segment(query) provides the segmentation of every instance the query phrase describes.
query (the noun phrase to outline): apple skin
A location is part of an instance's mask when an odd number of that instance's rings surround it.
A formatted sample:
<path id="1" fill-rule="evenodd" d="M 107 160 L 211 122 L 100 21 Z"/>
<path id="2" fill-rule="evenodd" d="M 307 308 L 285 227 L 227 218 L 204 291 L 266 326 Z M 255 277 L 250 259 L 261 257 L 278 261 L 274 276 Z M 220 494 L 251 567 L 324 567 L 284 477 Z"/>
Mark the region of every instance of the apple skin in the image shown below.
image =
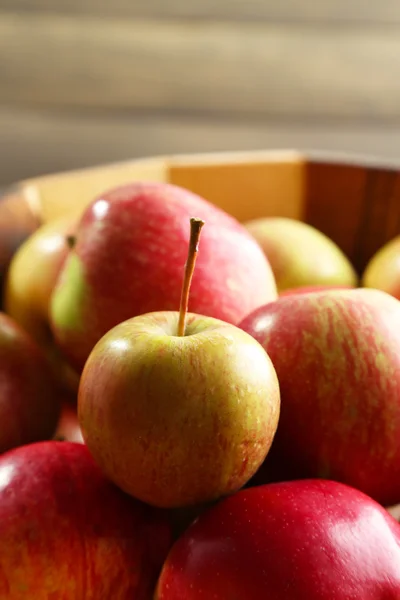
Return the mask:
<path id="1" fill-rule="evenodd" d="M 398 299 L 400 299 L 400 236 L 397 236 L 386 244 L 372 257 L 367 265 L 362 277 L 362 287 L 379 289 L 388 293 Z"/>
<path id="2" fill-rule="evenodd" d="M 171 543 L 171 532 L 166 513 L 147 506 L 124 494 L 102 476 L 84 444 L 48 441 L 22 447 L 0 456 L 0 597 L 4 600 L 47 600 L 52 597 L 61 600 L 94 600 L 109 598 L 115 600 L 151 600 L 158 575 Z"/>
<path id="3" fill-rule="evenodd" d="M 54 379 L 50 366 L 42 350 L 26 332 L 6 314 L 0 312 L 0 454 L 12 448 L 33 442 L 51 438 L 56 428 L 60 412 L 60 390 Z"/>
<path id="4" fill-rule="evenodd" d="M 342 285 L 353 287 L 357 285 L 357 275 L 349 260 L 335 243 L 320 231 L 310 225 L 294 219 L 275 217 L 266 217 L 247 222 L 243 224 L 258 242 L 266 254 L 274 273 L 279 293 L 286 289 L 305 286 L 328 285 Z"/>
<path id="5" fill-rule="evenodd" d="M 36 231 L 22 244 L 14 255 L 9 266 L 5 283 L 4 296 L 4 310 L 28 332 L 46 352 L 53 366 L 55 374 L 59 381 L 63 383 L 67 389 L 77 390 L 79 378 L 66 363 L 55 345 L 49 324 L 49 312 L 51 296 L 60 271 L 69 253 L 67 238 L 75 233 L 78 217 L 70 216 L 65 216 L 42 226 Z"/>
<path id="6" fill-rule="evenodd" d="M 354 290 L 337 290 L 284 297 L 254 312 L 242 322 L 241 327 L 261 343 L 268 353 L 275 367 L 280 384 L 282 404 L 279 428 L 265 466 L 268 471 L 280 472 L 280 479 L 304 477 L 319 477 L 341 481 L 358 488 L 386 506 L 400 502 L 400 335 L 400 302 L 385 293 L 375 290 L 358 289 Z M 255 479 L 262 483 L 262 466 Z"/>
<path id="7" fill-rule="evenodd" d="M 191 288 L 190 310 L 236 324 L 253 309 L 277 297 L 276 286 L 271 269 L 260 247 L 239 222 L 229 215 L 198 196 L 182 188 L 164 183 L 135 183 L 108 192 L 93 202 L 84 213 L 78 228 L 76 245 L 64 266 L 52 298 L 52 327 L 59 345 L 79 372 L 95 344 L 106 332 L 119 323 L 137 315 L 163 310 L 178 310 L 181 288 L 190 232 L 188 224 L 191 217 L 201 218 L 206 224 L 201 235 L 201 247 Z"/>
<path id="8" fill-rule="evenodd" d="M 360 491 L 336 482 L 320 480 L 301 480 L 267 485 L 241 491 L 222 501 L 199 517 L 172 547 L 160 575 L 155 600 L 224 600 L 228 599 L 253 600 L 258 597 L 273 600 L 374 600 L 379 598 L 396 599 L 400 597 L 400 526 L 382 507 Z"/>
<path id="9" fill-rule="evenodd" d="M 49 337 L 49 327 L 48 323 L 50 298 L 60 270 L 69 252 L 69 247 L 67 243 L 67 236 L 72 235 L 76 227 L 76 219 L 69 217 L 63 217 L 40 227 L 19 248 L 13 257 L 8 270 L 5 291 L 4 306 L 7 313 L 19 323 L 39 343 L 47 344 Z"/>
<path id="10" fill-rule="evenodd" d="M 289 288 L 279 293 L 279 297 L 289 296 L 295 294 L 304 294 L 322 291 L 326 291 L 334 289 L 353 289 L 348 286 L 337 285 L 339 286 L 331 285 L 316 285 L 314 286 L 304 286 L 293 288 Z"/>
<path id="11" fill-rule="evenodd" d="M 271 445 L 278 421 L 280 400 L 278 380 L 270 359 L 262 348 L 252 337 L 233 325 L 208 317 L 191 314 L 187 317 L 186 336 L 176 336 L 179 312 L 159 312 L 136 317 L 118 325 L 106 334 L 94 348 L 83 370 L 78 396 L 78 415 L 84 440 L 103 472 L 123 490 L 143 501 L 159 507 L 174 508 L 205 503 L 236 491 L 246 483 L 262 463 Z"/>

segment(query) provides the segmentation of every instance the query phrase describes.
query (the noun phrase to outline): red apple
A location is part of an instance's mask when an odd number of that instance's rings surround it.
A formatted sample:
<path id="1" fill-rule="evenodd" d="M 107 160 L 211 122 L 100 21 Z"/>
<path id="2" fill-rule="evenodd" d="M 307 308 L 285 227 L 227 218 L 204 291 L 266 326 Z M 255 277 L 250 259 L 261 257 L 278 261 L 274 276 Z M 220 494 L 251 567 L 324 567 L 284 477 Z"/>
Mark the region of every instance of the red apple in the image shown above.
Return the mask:
<path id="1" fill-rule="evenodd" d="M 49 364 L 42 350 L 36 343 L 20 326 L 4 313 L 0 313 L 0 453 L 20 445 L 51 438 L 56 428 L 60 410 L 60 391 L 55 381 Z"/>
<path id="2" fill-rule="evenodd" d="M 81 444 L 50 441 L 21 447 L 3 455 L 0 459 L 0 594 L 1 600 L 48 600 L 52 598 L 59 600 L 151 600 L 156 580 L 171 543 L 170 526 L 165 515 L 125 495 L 102 476 L 85 446 Z"/>
<path id="3" fill-rule="evenodd" d="M 53 296 L 51 309 L 53 330 L 60 346 L 77 369 L 81 369 L 94 346 L 104 334 L 117 324 L 132 317 L 151 312 L 176 309 L 179 303 L 182 270 L 185 262 L 189 233 L 187 225 L 190 217 L 196 216 L 208 222 L 202 241 L 202 251 L 192 285 L 191 311 L 235 324 L 253 309 L 277 297 L 276 287 L 270 266 L 257 242 L 235 219 L 198 196 L 184 189 L 164 183 L 135 183 L 109 192 L 94 201 L 84 214 L 77 231 L 77 242 L 63 269 Z"/>
<path id="4" fill-rule="evenodd" d="M 304 480 L 267 485 L 241 491 L 218 504 L 204 513 L 193 523 L 173 546 L 164 565 L 158 584 L 156 600 L 225 600 L 229 599 L 252 600 L 259 598 L 271 600 L 361 600 L 400 599 L 400 526 L 383 508 L 361 492 L 339 483 L 321 480 Z"/>
<path id="5" fill-rule="evenodd" d="M 400 303 L 388 294 L 375 290 L 358 289 L 354 290 L 337 290 L 284 297 L 252 313 L 240 326 L 254 336 L 267 351 L 276 369 L 280 384 L 282 403 L 280 423 L 268 461 L 276 461 L 280 469 L 281 479 L 300 477 L 321 477 L 342 481 L 360 489 L 385 505 L 395 504 L 400 500 Z"/>

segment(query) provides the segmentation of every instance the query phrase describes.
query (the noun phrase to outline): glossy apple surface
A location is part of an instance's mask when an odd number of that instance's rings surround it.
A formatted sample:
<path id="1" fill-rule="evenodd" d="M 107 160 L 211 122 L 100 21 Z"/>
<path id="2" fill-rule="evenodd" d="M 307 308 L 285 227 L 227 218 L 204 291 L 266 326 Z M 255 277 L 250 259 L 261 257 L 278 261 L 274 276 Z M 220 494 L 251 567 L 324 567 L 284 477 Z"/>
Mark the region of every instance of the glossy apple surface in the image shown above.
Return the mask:
<path id="1" fill-rule="evenodd" d="M 262 598 L 272 600 L 375 600 L 379 598 L 396 599 L 400 596 L 400 527 L 384 509 L 367 496 L 355 489 L 336 482 L 320 480 L 304 480 L 266 485 L 241 491 L 222 501 L 199 517 L 174 545 L 164 565 L 158 585 L 156 600 L 224 600 L 236 598 L 243 600 Z"/>
<path id="2" fill-rule="evenodd" d="M 51 438 L 56 428 L 60 412 L 60 391 L 55 381 L 49 364 L 42 350 L 30 336 L 15 322 L 7 315 L 0 313 L 0 454 L 17 446 Z"/>
<path id="3" fill-rule="evenodd" d="M 178 507 L 204 503 L 238 490 L 255 473 L 267 454 L 277 427 L 280 399 L 278 381 L 270 359 L 260 345 L 250 336 L 235 326 L 212 318 L 189 314 L 187 319 L 186 336 L 177 336 L 179 312 L 159 312 L 136 317 L 117 326 L 103 337 L 91 353 L 83 371 L 78 396 L 78 415 L 84 439 L 95 459 L 106 475 L 125 491 L 143 501 L 162 507 Z"/>
<path id="4" fill-rule="evenodd" d="M 0 597 L 4 600 L 48 600 L 52 598 L 59 600 L 152 600 L 156 580 L 171 543 L 170 527 L 165 515 L 128 497 L 102 476 L 84 444 L 49 441 L 22 447 L 0 456 Z"/>
<path id="5" fill-rule="evenodd" d="M 256 311 L 241 324 L 244 330 L 253 335 L 267 351 L 277 372 L 280 384 L 282 403 L 280 423 L 268 461 L 277 461 L 282 479 L 300 477 L 321 477 L 342 481 L 362 490 L 386 506 L 400 501 L 400 357 L 400 302 L 387 294 L 376 290 L 359 289 L 355 290 L 336 290 L 311 294 L 287 296 Z"/>
<path id="6" fill-rule="evenodd" d="M 245 224 L 246 228 L 254 237 L 263 249 L 270 263 L 275 276 L 279 292 L 291 288 L 304 286 L 331 285 L 343 285 L 354 287 L 357 283 L 357 275 L 349 260 L 333 241 L 315 228 L 298 220 L 286 218 L 272 217 L 267 217 L 250 221 Z"/>
<path id="7" fill-rule="evenodd" d="M 202 218 L 207 225 L 202 236 L 202 246 L 191 288 L 191 311 L 237 324 L 251 310 L 277 297 L 275 282 L 269 265 L 259 245 L 240 223 L 220 209 L 185 189 L 163 183 L 136 183 L 107 192 L 93 202 L 84 214 L 77 231 L 77 243 L 64 266 L 52 299 L 52 327 L 59 345 L 77 369 L 81 369 L 95 344 L 107 331 L 124 320 L 148 312 L 177 309 L 179 305 L 183 269 L 185 264 L 189 235 L 188 222 L 191 217 Z"/>

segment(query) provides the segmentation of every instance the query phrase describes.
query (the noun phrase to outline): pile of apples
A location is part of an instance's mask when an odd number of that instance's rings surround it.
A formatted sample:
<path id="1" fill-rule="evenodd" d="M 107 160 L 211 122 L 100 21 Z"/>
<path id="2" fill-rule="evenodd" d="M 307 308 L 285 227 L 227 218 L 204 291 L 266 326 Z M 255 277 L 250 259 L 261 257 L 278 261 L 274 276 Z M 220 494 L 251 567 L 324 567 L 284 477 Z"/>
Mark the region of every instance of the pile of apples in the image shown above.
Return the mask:
<path id="1" fill-rule="evenodd" d="M 395 600 L 400 598 L 400 526 L 388 508 L 400 503 L 400 238 L 393 240 L 373 257 L 361 278 L 335 243 L 313 227 L 291 219 L 263 218 L 243 224 L 191 191 L 168 184 L 141 182 L 113 189 L 95 199 L 79 218 L 70 215 L 41 227 L 18 248 L 7 270 L 0 324 L 0 592 L 1 600 L 287 600 Z"/>

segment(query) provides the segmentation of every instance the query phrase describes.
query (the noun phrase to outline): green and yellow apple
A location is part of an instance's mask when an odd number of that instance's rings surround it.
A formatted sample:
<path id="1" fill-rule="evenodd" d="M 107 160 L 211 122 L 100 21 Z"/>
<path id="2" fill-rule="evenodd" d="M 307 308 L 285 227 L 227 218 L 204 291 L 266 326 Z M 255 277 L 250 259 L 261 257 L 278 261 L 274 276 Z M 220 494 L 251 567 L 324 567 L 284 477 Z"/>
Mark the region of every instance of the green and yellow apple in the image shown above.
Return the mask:
<path id="1" fill-rule="evenodd" d="M 42 226 L 28 238 L 19 248 L 13 257 L 8 270 L 4 295 L 4 305 L 6 312 L 24 328 L 38 343 L 46 345 L 49 340 L 49 308 L 51 295 L 60 270 L 68 254 L 69 248 L 68 239 L 74 232 L 76 220 L 70 217 L 64 217 L 55 221 Z"/>
<path id="2" fill-rule="evenodd" d="M 242 487 L 261 465 L 273 440 L 279 418 L 279 387 L 274 368 L 267 354 L 252 337 L 234 326 L 212 318 L 193 314 L 188 315 L 185 336 L 177 334 L 179 313 L 171 311 L 138 316 L 115 327 L 98 342 L 88 359 L 81 378 L 78 399 L 78 416 L 84 439 L 95 459 L 106 475 L 126 492 L 147 503 L 163 507 L 176 507 L 206 502 L 231 493 Z"/>
<path id="3" fill-rule="evenodd" d="M 388 293 L 398 299 L 400 299 L 400 236 L 397 236 L 382 247 L 378 251 L 370 260 L 362 276 L 362 285 L 367 288 L 372 288 L 379 289 Z"/>
<path id="4" fill-rule="evenodd" d="M 312 226 L 294 219 L 273 217 L 266 217 L 253 220 L 245 223 L 247 229 L 262 247 L 274 273 L 279 293 L 285 289 L 307 286 L 346 286 L 353 287 L 357 285 L 357 275 L 349 260 L 340 249 L 332 240 Z"/>
<path id="5" fill-rule="evenodd" d="M 4 292 L 4 310 L 27 331 L 45 351 L 53 366 L 56 377 L 68 388 L 76 391 L 78 383 L 78 377 L 66 363 L 55 344 L 49 323 L 49 310 L 51 296 L 59 273 L 68 255 L 76 226 L 77 218 L 73 216 L 66 216 L 42 226 L 29 237 L 19 248 L 12 259 L 7 274 Z"/>

